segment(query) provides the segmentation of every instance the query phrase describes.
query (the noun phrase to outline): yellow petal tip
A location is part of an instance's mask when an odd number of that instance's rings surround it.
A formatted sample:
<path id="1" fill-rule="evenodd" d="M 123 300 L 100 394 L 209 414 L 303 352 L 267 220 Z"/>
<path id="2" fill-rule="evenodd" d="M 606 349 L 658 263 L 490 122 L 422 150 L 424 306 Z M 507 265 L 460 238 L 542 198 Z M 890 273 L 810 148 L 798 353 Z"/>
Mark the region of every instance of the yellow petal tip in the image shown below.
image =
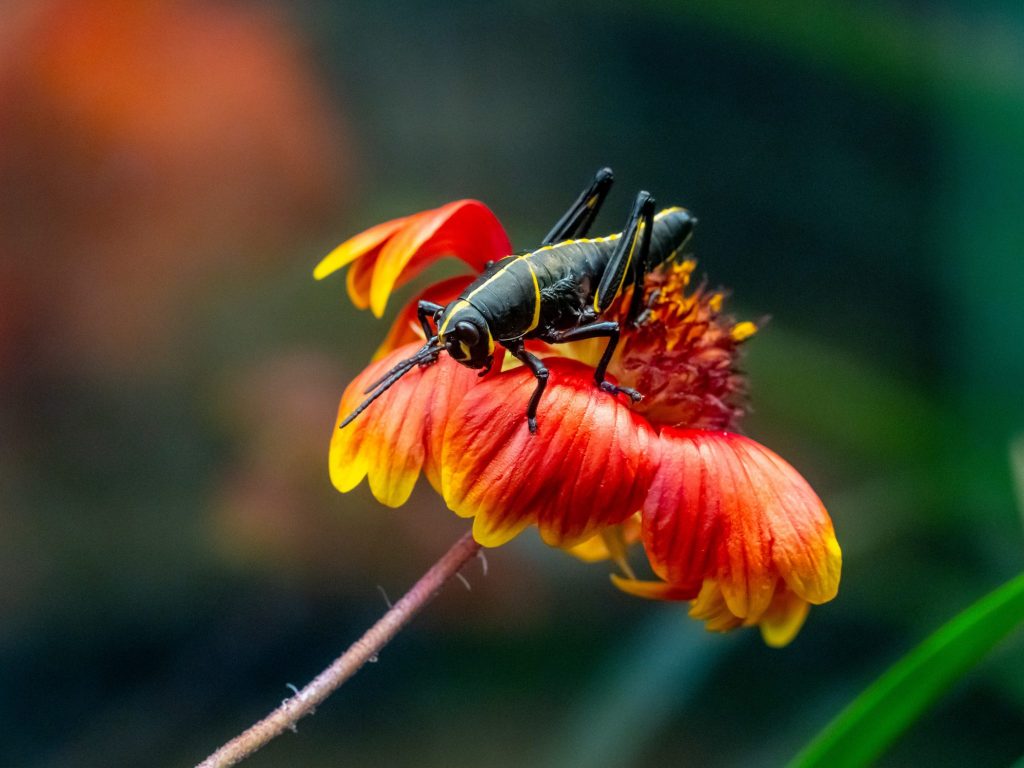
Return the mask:
<path id="1" fill-rule="evenodd" d="M 785 609 L 769 619 L 762 619 L 759 626 L 763 640 L 769 647 L 781 648 L 791 643 L 802 627 L 807 617 L 809 610 L 809 603 L 802 601 L 793 601 Z"/>
<path id="2" fill-rule="evenodd" d="M 736 342 L 742 342 L 755 335 L 758 329 L 754 323 L 749 321 L 745 321 L 737 324 L 731 329 L 731 337 Z"/>
<path id="3" fill-rule="evenodd" d="M 316 265 L 313 271 L 313 277 L 317 280 L 321 280 L 342 268 L 352 261 L 352 253 L 343 245 L 333 250 Z"/>

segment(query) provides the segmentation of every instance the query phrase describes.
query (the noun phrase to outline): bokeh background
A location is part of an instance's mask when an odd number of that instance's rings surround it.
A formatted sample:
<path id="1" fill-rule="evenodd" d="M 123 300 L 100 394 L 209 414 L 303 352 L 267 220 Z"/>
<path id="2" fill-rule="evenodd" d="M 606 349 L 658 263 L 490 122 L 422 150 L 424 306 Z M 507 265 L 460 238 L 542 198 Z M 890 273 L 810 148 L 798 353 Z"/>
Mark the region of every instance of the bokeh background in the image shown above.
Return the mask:
<path id="1" fill-rule="evenodd" d="M 886 666 L 953 614 L 1024 567 L 1021 523 L 1024 434 L 1024 11 L 1018 2 L 782 0 L 778 2 L 478 2 L 5 0 L 0 22 L 0 766 L 189 766 L 307 681 L 364 628 L 417 577 L 465 528 L 424 485 L 403 510 L 381 509 L 364 488 L 342 497 L 329 486 L 325 455 L 338 398 L 387 328 L 346 303 L 342 279 L 314 283 L 310 269 L 336 243 L 373 223 L 468 196 L 488 202 L 521 248 L 536 243 L 598 166 L 612 165 L 619 180 L 598 228 L 616 230 L 639 187 L 700 215 L 696 252 L 710 283 L 732 287 L 735 314 L 772 321 L 747 347 L 754 410 L 746 430 L 800 467 L 830 506 L 846 557 L 840 598 L 813 613 L 799 638 L 784 651 L 766 649 L 755 632 L 710 636 L 677 606 L 639 602 L 610 588 L 606 566 L 580 564 L 525 535 L 467 569 L 472 592 L 453 582 L 420 619 L 313 717 L 250 761 L 249 766 L 741 766 L 781 764 Z M 1008 766 L 1024 754 L 1024 640 L 1018 632 L 899 741 L 882 765 Z"/>

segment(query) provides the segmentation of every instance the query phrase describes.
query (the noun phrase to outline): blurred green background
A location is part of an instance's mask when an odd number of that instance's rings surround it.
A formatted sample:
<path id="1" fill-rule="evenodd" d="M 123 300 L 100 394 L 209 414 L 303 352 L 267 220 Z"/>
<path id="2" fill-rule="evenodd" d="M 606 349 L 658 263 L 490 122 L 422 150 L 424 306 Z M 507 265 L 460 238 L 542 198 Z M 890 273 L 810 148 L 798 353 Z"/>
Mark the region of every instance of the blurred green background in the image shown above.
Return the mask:
<path id="1" fill-rule="evenodd" d="M 489 575 L 469 566 L 470 593 L 458 583 L 311 719 L 248 762 L 247 766 L 753 766 L 782 764 L 871 679 L 943 621 L 1024 566 L 1023 490 L 1014 484 L 1012 441 L 1024 433 L 1024 10 L 1018 2 L 841 2 L 834 0 L 598 3 L 225 2 L 8 0 L 0 9 L 0 766 L 191 765 L 306 682 L 380 613 L 404 589 L 465 529 L 423 483 L 405 509 L 381 509 L 364 488 L 341 497 L 328 483 L 325 454 L 339 397 L 387 329 L 347 304 L 341 279 L 314 284 L 310 269 L 335 243 L 376 222 L 469 196 L 489 203 L 520 247 L 535 245 L 598 166 L 612 165 L 618 181 L 598 229 L 617 230 L 639 187 L 700 216 L 696 253 L 711 284 L 731 286 L 737 316 L 773 319 L 747 348 L 754 411 L 745 429 L 804 471 L 831 510 L 846 559 L 839 599 L 812 614 L 790 648 L 768 650 L 755 632 L 710 636 L 677 606 L 641 602 L 615 592 L 602 565 L 588 566 L 542 546 L 533 532 L 488 555 Z M 882 765 L 1008 766 L 1024 754 L 1024 638 L 1018 632 L 899 741 Z M 1015 463 L 1024 479 L 1024 442 Z"/>

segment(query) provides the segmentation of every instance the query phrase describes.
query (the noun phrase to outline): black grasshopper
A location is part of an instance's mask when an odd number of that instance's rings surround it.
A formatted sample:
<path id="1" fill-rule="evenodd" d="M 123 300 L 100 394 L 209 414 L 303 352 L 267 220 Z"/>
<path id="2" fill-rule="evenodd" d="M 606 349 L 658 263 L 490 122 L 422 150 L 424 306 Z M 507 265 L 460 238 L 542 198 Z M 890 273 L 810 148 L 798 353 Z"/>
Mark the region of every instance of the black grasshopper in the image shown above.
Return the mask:
<path id="1" fill-rule="evenodd" d="M 540 359 L 524 348 L 526 339 L 537 339 L 553 344 L 606 336 L 609 342 L 594 372 L 595 383 L 603 390 L 613 394 L 621 392 L 638 401 L 642 396 L 637 391 L 605 381 L 605 372 L 620 337 L 620 322 L 599 319 L 626 286 L 640 284 L 650 269 L 676 256 L 692 234 L 696 220 L 686 209 L 673 207 L 654 214 L 655 200 L 647 191 L 639 192 L 623 232 L 592 239 L 586 236 L 613 182 L 612 171 L 604 168 L 555 225 L 537 250 L 509 256 L 491 264 L 447 307 L 421 300 L 417 313 L 428 343 L 416 354 L 399 363 L 366 390 L 367 397 L 340 425 L 344 427 L 414 366 L 434 363 L 443 349 L 460 364 L 486 372 L 492 367 L 495 345 L 499 343 L 531 370 L 538 381 L 526 411 L 530 433 L 536 433 L 536 413 L 550 373 Z M 643 290 L 634 290 L 626 321 L 635 324 L 642 308 Z"/>

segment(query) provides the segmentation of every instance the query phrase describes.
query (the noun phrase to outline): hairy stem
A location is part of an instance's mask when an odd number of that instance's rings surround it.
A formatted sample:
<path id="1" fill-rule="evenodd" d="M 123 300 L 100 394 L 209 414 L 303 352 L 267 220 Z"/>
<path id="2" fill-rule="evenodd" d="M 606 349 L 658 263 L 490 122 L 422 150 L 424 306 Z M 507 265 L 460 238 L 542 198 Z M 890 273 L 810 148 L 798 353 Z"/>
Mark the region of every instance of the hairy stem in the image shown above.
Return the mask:
<path id="1" fill-rule="evenodd" d="M 221 747 L 199 764 L 196 768 L 224 768 L 235 765 L 285 731 L 292 730 L 301 718 L 312 713 L 322 702 L 383 648 L 438 592 L 445 582 L 455 575 L 481 548 L 468 531 L 355 643 L 312 681 L 267 716 Z"/>

